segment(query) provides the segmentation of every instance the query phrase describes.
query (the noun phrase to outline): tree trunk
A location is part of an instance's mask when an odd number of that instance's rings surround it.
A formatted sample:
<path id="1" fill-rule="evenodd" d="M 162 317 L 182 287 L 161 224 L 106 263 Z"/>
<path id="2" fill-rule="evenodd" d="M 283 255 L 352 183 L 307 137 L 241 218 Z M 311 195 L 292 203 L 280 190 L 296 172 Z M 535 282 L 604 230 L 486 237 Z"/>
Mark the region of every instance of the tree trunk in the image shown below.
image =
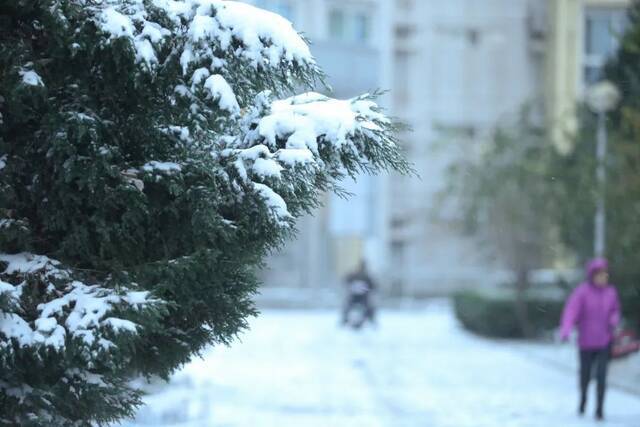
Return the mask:
<path id="1" fill-rule="evenodd" d="M 529 338 L 533 336 L 533 328 L 530 321 L 527 305 L 527 291 L 529 287 L 529 271 L 526 269 L 520 269 L 517 271 L 515 300 L 515 306 L 518 322 L 524 338 Z"/>

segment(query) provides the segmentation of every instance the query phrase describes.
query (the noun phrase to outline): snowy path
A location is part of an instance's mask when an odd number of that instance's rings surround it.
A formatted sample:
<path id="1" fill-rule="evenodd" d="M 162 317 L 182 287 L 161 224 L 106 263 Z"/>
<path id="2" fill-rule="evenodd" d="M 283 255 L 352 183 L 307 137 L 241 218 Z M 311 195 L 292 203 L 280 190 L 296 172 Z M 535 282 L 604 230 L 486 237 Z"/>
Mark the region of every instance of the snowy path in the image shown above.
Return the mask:
<path id="1" fill-rule="evenodd" d="M 206 354 L 204 360 L 196 360 L 175 376 L 171 387 L 163 389 L 148 398 L 149 407 L 142 409 L 135 425 L 174 426 L 303 427 L 354 426 L 423 427 L 573 427 L 594 425 L 628 427 L 640 427 L 640 398 L 614 389 L 610 390 L 607 403 L 607 423 L 595 423 L 590 414 L 582 420 L 575 415 L 575 375 L 544 365 L 509 346 L 474 337 L 459 329 L 447 305 L 438 303 L 422 311 L 381 312 L 381 328 L 358 334 L 337 328 L 335 312 L 267 311 L 254 321 L 250 332 L 231 348 L 216 348 Z"/>

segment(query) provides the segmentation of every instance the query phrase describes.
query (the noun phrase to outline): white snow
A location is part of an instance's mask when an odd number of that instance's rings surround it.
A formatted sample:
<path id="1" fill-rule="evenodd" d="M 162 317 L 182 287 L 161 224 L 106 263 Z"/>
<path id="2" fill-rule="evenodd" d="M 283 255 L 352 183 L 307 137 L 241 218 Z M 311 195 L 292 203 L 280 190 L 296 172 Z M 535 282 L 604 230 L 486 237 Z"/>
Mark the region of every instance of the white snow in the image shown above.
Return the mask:
<path id="1" fill-rule="evenodd" d="M 246 176 L 246 168 L 251 169 L 254 174 L 261 178 L 271 178 L 280 179 L 282 170 L 284 169 L 277 161 L 273 159 L 274 155 L 270 152 L 269 148 L 262 144 L 259 144 L 249 148 L 238 150 L 225 150 L 224 155 L 228 155 L 237 154 L 244 162 L 238 162 L 238 168 L 242 174 Z"/>
<path id="2" fill-rule="evenodd" d="M 36 328 L 38 332 L 38 339 L 35 340 L 44 343 L 44 345 L 52 347 L 58 350 L 62 349 L 64 347 L 66 335 L 66 330 L 62 326 L 58 324 L 56 318 L 38 318 L 35 322 Z"/>
<path id="3" fill-rule="evenodd" d="M 4 334 L 7 337 L 13 338 L 17 340 L 20 346 L 25 346 L 32 345 L 34 332 L 26 321 L 16 314 L 0 312 L 0 333 Z"/>
<path id="4" fill-rule="evenodd" d="M 205 81 L 204 86 L 210 93 L 213 99 L 217 100 L 221 109 L 228 111 L 231 113 L 239 113 L 240 108 L 232 88 L 227 82 L 222 75 L 215 74 L 208 77 Z"/>
<path id="5" fill-rule="evenodd" d="M 83 370 L 76 368 L 71 368 L 66 371 L 65 377 L 69 378 L 78 377 L 82 378 L 85 381 L 90 384 L 97 385 L 102 387 L 106 386 L 102 375 L 93 373 L 89 371 Z"/>
<path id="6" fill-rule="evenodd" d="M 163 41 L 164 37 L 168 36 L 172 33 L 163 27 L 156 23 L 147 21 L 144 26 L 142 33 L 142 35 L 147 37 L 150 41 L 154 43 L 158 43 Z"/>
<path id="7" fill-rule="evenodd" d="M 242 182 L 247 183 L 259 183 L 255 187 L 280 219 L 290 217 L 285 201 L 278 192 L 288 184 L 283 181 L 283 170 L 301 168 L 310 176 L 320 170 L 342 170 L 341 156 L 347 155 L 366 163 L 366 143 L 385 144 L 391 140 L 376 134 L 381 125 L 388 124 L 390 120 L 378 111 L 376 104 L 365 97 L 343 100 L 337 100 L 312 92 L 272 102 L 267 91 L 257 97 L 256 106 L 243 113 L 242 121 L 247 136 L 240 139 L 232 136 L 223 142 L 224 149 L 218 154 L 223 158 L 237 156 L 234 165 Z M 321 157 L 319 144 L 322 144 L 323 153 Z M 284 225 L 287 221 L 279 221 Z"/>
<path id="8" fill-rule="evenodd" d="M 284 168 L 278 164 L 279 163 L 272 159 L 259 158 L 254 161 L 252 168 L 254 173 L 263 178 L 274 178 L 281 179 L 281 173 Z"/>
<path id="9" fill-rule="evenodd" d="M 281 149 L 277 151 L 275 155 L 279 161 L 289 166 L 289 167 L 294 166 L 298 164 L 306 164 L 312 162 L 314 158 L 312 153 L 309 149 L 305 148 L 299 149 Z"/>
<path id="10" fill-rule="evenodd" d="M 7 156 L 6 154 L 1 156 L 0 157 L 0 170 L 4 169 L 6 166 Z"/>
<path id="11" fill-rule="evenodd" d="M 168 35 L 173 34 L 173 39 L 183 42 L 179 47 L 180 61 L 185 75 L 192 64 L 201 67 L 205 62 L 213 69 L 223 67 L 224 60 L 214 55 L 211 45 L 217 45 L 223 50 L 229 49 L 235 39 L 240 47 L 233 52 L 234 56 L 245 59 L 251 66 L 278 67 L 282 62 L 295 63 L 315 68 L 315 62 L 305 41 L 295 30 L 290 22 L 278 15 L 241 2 L 217 0 L 187 0 L 183 1 L 163 0 L 154 0 L 154 6 L 166 11 L 173 24 L 172 28 L 165 28 L 157 22 L 150 21 L 150 15 L 142 2 L 118 5 L 94 6 L 97 10 L 97 22 L 101 29 L 109 35 L 109 40 L 126 37 L 130 39 L 138 60 L 149 67 L 157 62 L 156 49 Z"/>
<path id="12" fill-rule="evenodd" d="M 150 66 L 158 62 L 155 52 L 152 45 L 150 41 L 146 39 L 136 40 L 135 44 L 136 48 L 136 60 L 139 62 L 143 62 Z"/>
<path id="13" fill-rule="evenodd" d="M 188 16 L 193 6 L 192 2 L 188 1 L 180 0 L 154 0 L 153 2 L 154 6 L 159 7 L 167 11 L 169 17 L 173 19 L 176 24 L 180 24 L 180 16 Z"/>
<path id="14" fill-rule="evenodd" d="M 281 60 L 305 62 L 313 62 L 313 58 L 307 45 L 294 29 L 291 23 L 279 15 L 240 2 L 220 1 L 211 1 L 216 8 L 216 17 L 222 28 L 228 31 L 236 38 L 242 41 L 246 48 L 243 55 L 258 62 L 264 54 L 272 65 L 277 65 Z M 262 40 L 267 40 L 266 45 Z"/>
<path id="15" fill-rule="evenodd" d="M 101 30 L 109 34 L 109 40 L 121 38 L 130 38 L 136 54 L 136 61 L 145 64 L 149 69 L 158 62 L 153 44 L 161 44 L 166 36 L 171 35 L 170 31 L 153 22 L 146 21 L 144 18 L 145 14 L 140 8 L 133 14 L 126 14 L 119 11 L 114 7 L 110 6 L 103 9 L 99 15 L 99 23 Z M 135 24 L 137 22 L 142 26 L 142 30 L 138 31 Z M 139 3 L 138 7 L 142 7 Z"/>
<path id="16" fill-rule="evenodd" d="M 198 15 L 193 18 L 189 31 L 190 38 L 195 42 L 199 42 L 205 39 L 214 39 L 218 34 L 219 30 L 217 20 L 211 16 Z M 225 37 L 222 47 L 224 49 L 228 48 L 230 41 L 230 37 Z"/>
<path id="17" fill-rule="evenodd" d="M 0 254 L 0 260 L 6 264 L 6 268 L 0 274 L 23 280 L 27 276 L 40 276 L 39 280 L 45 281 L 55 278 L 68 281 L 67 285 L 55 287 L 51 282 L 45 289 L 48 293 L 46 302 L 37 305 L 38 317 L 28 321 L 21 316 L 24 311 L 20 306 L 20 297 L 26 282 L 15 285 L 0 279 L 0 293 L 9 295 L 16 307 L 7 312 L 0 312 L 0 346 L 5 347 L 8 341 L 12 339 L 16 340 L 20 346 L 47 346 L 63 351 L 67 335 L 81 340 L 85 345 L 90 346 L 97 342 L 99 346 L 106 349 L 113 345 L 110 341 L 102 337 L 103 328 L 107 327 L 116 333 L 136 331 L 136 325 L 131 321 L 108 316 L 116 305 L 139 309 L 151 303 L 158 303 L 145 291 L 128 291 L 122 288 L 118 294 L 115 290 L 86 284 L 76 280 L 70 280 L 70 272 L 62 268 L 59 262 L 44 256 L 27 253 L 19 254 Z"/>
<path id="18" fill-rule="evenodd" d="M 9 275 L 18 274 L 33 274 L 39 271 L 42 271 L 47 274 L 51 273 L 58 277 L 64 277 L 68 276 L 65 272 L 58 269 L 60 263 L 45 256 L 35 255 L 30 253 L 8 254 L 4 254 L 0 253 L 0 261 L 7 263 L 7 267 L 4 273 Z"/>
<path id="19" fill-rule="evenodd" d="M 199 84 L 208 77 L 211 75 L 210 70 L 204 67 L 201 67 L 194 71 L 194 72 L 191 78 L 193 85 L 195 85 Z"/>
<path id="20" fill-rule="evenodd" d="M 112 7 L 107 7 L 102 11 L 101 18 L 101 29 L 110 34 L 112 38 L 127 37 L 133 38 L 135 30 L 135 27 L 130 17 L 121 13 Z"/>
<path id="21" fill-rule="evenodd" d="M 114 295 L 99 296 L 92 287 L 88 286 L 76 281 L 72 283 L 73 290 L 67 294 L 62 298 L 67 305 L 75 302 L 73 309 L 67 318 L 65 324 L 74 335 L 80 333 L 84 335 L 88 329 L 99 326 L 101 320 L 110 310 L 112 305 L 119 302 L 120 298 Z"/>
<path id="22" fill-rule="evenodd" d="M 165 173 L 176 173 L 181 171 L 181 167 L 179 164 L 172 162 L 167 162 L 151 161 L 142 166 L 142 169 L 147 172 L 152 172 L 157 171 Z"/>
<path id="23" fill-rule="evenodd" d="M 148 291 L 129 291 L 123 298 L 129 305 L 136 306 L 141 306 L 148 303 L 150 299 L 150 295 Z"/>
<path id="24" fill-rule="evenodd" d="M 55 329 L 58 324 L 55 318 L 49 318 L 40 318 L 36 319 L 35 323 L 37 330 L 41 331 L 42 332 L 51 332 Z"/>
<path id="25" fill-rule="evenodd" d="M 176 21 L 180 17 L 191 18 L 188 33 L 191 43 L 196 44 L 205 40 L 220 42 L 221 49 L 227 49 L 230 45 L 233 37 L 240 41 L 243 47 L 240 51 L 241 55 L 250 60 L 254 65 L 258 65 L 266 59 L 270 65 L 277 66 L 281 60 L 315 63 L 306 43 L 295 30 L 290 22 L 278 15 L 240 2 L 213 0 L 189 0 L 180 5 L 176 1 L 156 0 L 155 4 L 166 10 Z"/>
<path id="26" fill-rule="evenodd" d="M 268 186 L 261 183 L 255 183 L 254 181 L 253 185 L 268 206 L 276 216 L 278 220 L 282 221 L 283 225 L 287 223 L 283 221 L 292 217 L 288 211 L 287 206 L 285 202 L 280 195 L 279 195 Z"/>
<path id="27" fill-rule="evenodd" d="M 0 294 L 5 293 L 12 293 L 16 287 L 15 287 L 11 284 L 0 280 Z"/>
<path id="28" fill-rule="evenodd" d="M 101 323 L 110 327 L 115 331 L 118 332 L 122 331 L 133 332 L 133 333 L 137 332 L 137 327 L 135 323 L 128 320 L 110 317 L 102 321 Z"/>
<path id="29" fill-rule="evenodd" d="M 271 155 L 269 148 L 262 144 L 259 144 L 252 147 L 240 150 L 239 149 L 239 153 L 240 157 L 246 160 L 252 160 L 254 161 L 259 158 L 263 156 L 270 157 Z"/>
<path id="30" fill-rule="evenodd" d="M 203 358 L 195 359 L 172 377 L 170 385 L 164 388 L 156 384 L 152 393 L 145 398 L 148 405 L 140 409 L 135 422 L 124 423 L 125 427 L 150 426 L 212 427 L 291 426 L 320 427 L 583 427 L 599 425 L 605 427 L 637 427 L 640 413 L 640 397 L 611 387 L 608 393 L 606 407 L 607 422 L 597 423 L 592 418 L 592 405 L 584 419 L 576 416 L 577 384 L 575 371 L 561 369 L 552 364 L 529 358 L 507 342 L 478 338 L 462 330 L 454 319 L 448 305 L 433 302 L 425 309 L 381 311 L 379 328 L 358 333 L 338 328 L 338 311 L 283 311 L 265 310 L 251 324 L 251 329 L 229 348 L 221 346 L 206 351 Z M 591 406 L 595 390 L 591 390 Z"/>
<path id="31" fill-rule="evenodd" d="M 317 139 L 320 135 L 327 141 L 339 148 L 349 142 L 357 132 L 361 132 L 365 129 L 374 129 L 379 128 L 375 121 L 388 123 L 388 119 L 382 114 L 373 110 L 375 103 L 360 99 L 340 100 L 332 99 L 317 93 L 310 92 L 287 99 L 273 102 L 270 114 L 260 120 L 258 127 L 259 132 L 271 145 L 275 145 L 277 138 L 287 137 L 287 148 L 307 148 L 313 152 L 317 152 Z"/>
<path id="32" fill-rule="evenodd" d="M 177 135 L 182 142 L 188 143 L 192 142 L 192 141 L 189 128 L 185 126 L 170 126 L 169 129 L 172 132 Z"/>
<path id="33" fill-rule="evenodd" d="M 30 86 L 44 86 L 42 79 L 34 70 L 23 69 L 18 72 L 22 78 L 23 83 Z"/>

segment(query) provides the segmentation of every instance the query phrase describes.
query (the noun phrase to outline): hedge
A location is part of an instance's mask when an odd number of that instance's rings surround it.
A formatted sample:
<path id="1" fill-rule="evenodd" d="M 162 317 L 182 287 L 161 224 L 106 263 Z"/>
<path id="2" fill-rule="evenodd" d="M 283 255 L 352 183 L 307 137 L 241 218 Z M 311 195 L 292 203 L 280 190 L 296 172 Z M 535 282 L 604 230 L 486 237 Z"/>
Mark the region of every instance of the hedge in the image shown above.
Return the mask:
<path id="1" fill-rule="evenodd" d="M 455 294 L 453 299 L 456 317 L 467 330 L 485 336 L 499 338 L 525 338 L 524 328 L 517 317 L 515 293 L 511 291 L 462 291 Z M 562 296 L 529 293 L 526 299 L 526 304 L 530 326 L 533 334 L 540 335 L 556 328 L 559 322 L 564 302 Z"/>

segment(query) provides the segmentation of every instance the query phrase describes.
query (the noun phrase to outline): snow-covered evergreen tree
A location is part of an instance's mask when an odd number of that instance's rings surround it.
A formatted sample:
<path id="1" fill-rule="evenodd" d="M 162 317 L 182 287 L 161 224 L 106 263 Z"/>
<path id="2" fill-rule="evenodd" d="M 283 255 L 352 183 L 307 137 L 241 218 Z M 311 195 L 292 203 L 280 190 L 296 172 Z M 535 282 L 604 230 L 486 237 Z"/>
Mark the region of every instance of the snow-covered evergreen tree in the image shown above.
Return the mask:
<path id="1" fill-rule="evenodd" d="M 317 206 L 321 191 L 335 190 L 337 181 L 345 175 L 389 169 L 409 170 L 395 144 L 393 123 L 382 114 L 370 95 L 341 102 L 312 92 L 292 97 L 294 90 L 322 83 L 322 76 L 305 42 L 283 17 L 238 2 L 215 0 L 11 0 L 0 4 L 0 424 L 41 426 L 104 424 L 132 414 L 140 400 L 140 392 L 129 385 L 134 375 L 168 375 L 210 343 L 229 343 L 255 312 L 251 299 L 257 285 L 254 273 L 264 256 L 292 234 L 295 218 Z"/>

